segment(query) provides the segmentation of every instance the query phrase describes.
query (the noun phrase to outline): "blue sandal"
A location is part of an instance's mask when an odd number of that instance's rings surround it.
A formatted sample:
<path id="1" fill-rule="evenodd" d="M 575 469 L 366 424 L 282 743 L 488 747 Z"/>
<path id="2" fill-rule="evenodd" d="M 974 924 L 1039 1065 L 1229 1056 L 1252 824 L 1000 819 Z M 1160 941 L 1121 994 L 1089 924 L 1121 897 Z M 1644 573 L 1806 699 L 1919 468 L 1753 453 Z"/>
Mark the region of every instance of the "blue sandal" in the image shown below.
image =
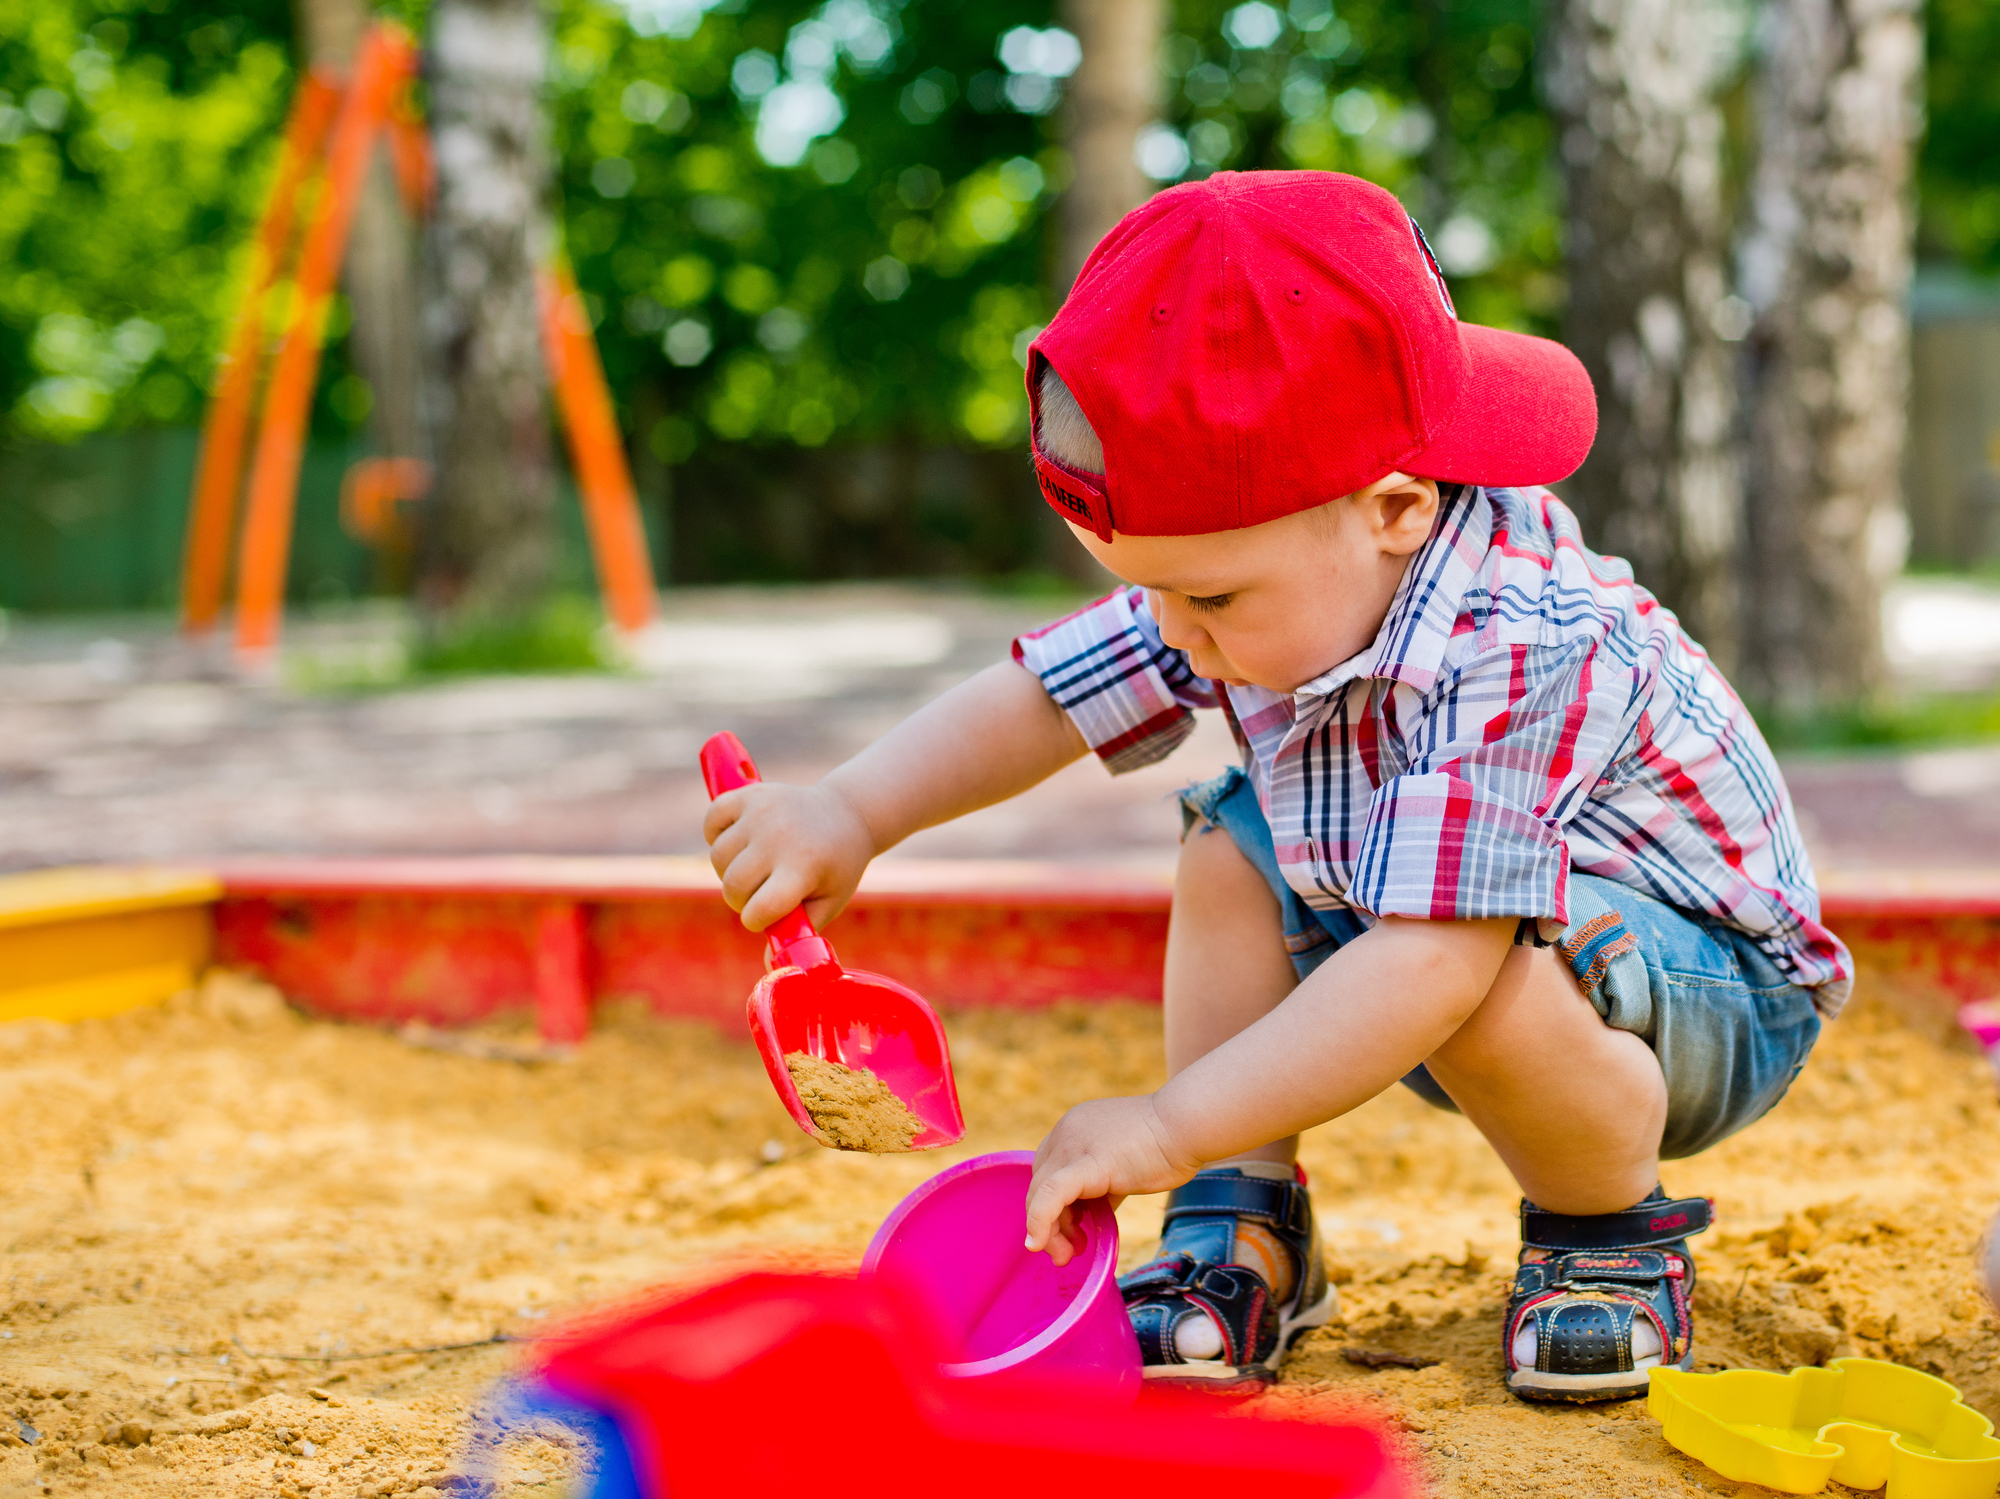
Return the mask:
<path id="1" fill-rule="evenodd" d="M 1711 1203 L 1700 1198 L 1670 1200 L 1659 1189 L 1628 1210 L 1592 1216 L 1561 1215 L 1521 1202 L 1522 1252 L 1504 1324 L 1509 1389 L 1529 1401 L 1585 1403 L 1631 1399 L 1647 1393 L 1649 1368 L 1656 1365 L 1686 1370 L 1692 1363 L 1694 1263 L 1685 1239 L 1710 1227 Z"/>
<path id="2" fill-rule="evenodd" d="M 1337 1298 L 1326 1274 L 1309 1196 L 1302 1179 L 1272 1181 L 1229 1166 L 1206 1169 L 1169 1195 L 1158 1257 L 1118 1280 L 1140 1345 L 1145 1378 L 1213 1390 L 1270 1383 L 1295 1341 L 1333 1317 Z M 1264 1273 L 1243 1261 L 1260 1258 L 1243 1243 L 1239 1228 L 1247 1221 L 1266 1231 L 1262 1237 L 1290 1259 L 1294 1286 L 1281 1305 Z M 1203 1314 L 1214 1330 L 1206 1339 L 1220 1344 L 1213 1357 L 1189 1357 L 1182 1346 L 1191 1340 L 1178 1336 L 1191 1318 Z"/>

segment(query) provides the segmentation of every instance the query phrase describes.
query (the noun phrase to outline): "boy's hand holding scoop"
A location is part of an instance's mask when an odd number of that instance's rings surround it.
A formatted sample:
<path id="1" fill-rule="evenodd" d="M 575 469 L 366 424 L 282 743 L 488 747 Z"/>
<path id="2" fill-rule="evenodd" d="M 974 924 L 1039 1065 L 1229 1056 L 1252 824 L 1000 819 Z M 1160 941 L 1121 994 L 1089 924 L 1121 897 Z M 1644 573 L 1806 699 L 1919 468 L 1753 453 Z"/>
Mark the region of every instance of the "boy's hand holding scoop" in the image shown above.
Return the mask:
<path id="1" fill-rule="evenodd" d="M 1847 952 L 1818 922 L 1817 894 L 1777 768 L 1728 684 L 1618 561 L 1588 551 L 1569 512 L 1544 490 L 1583 460 L 1596 422 L 1589 378 L 1568 351 L 1544 340 L 1459 323 L 1421 233 L 1389 193 L 1336 173 L 1224 174 L 1158 194 L 1107 235 L 1029 355 L 1035 467 L 1044 494 L 1092 556 L 1132 586 L 1015 643 L 1014 657 L 954 688 L 813 788 L 762 788 L 718 801 L 707 826 L 730 899 L 754 929 L 803 899 L 816 918 L 839 911 L 869 859 L 914 831 L 1015 794 L 1092 750 L 1115 774 L 1169 754 L 1201 707 L 1226 711 L 1244 766 L 1189 792 L 1163 985 L 1168 1081 L 1156 1094 L 1079 1103 L 1042 1142 L 1026 1207 L 1027 1245 L 1070 1257 L 1070 1203 L 1169 1189 L 1160 1255 L 1120 1281 L 1150 1376 L 1217 1386 L 1269 1379 L 1292 1342 L 1333 1314 L 1295 1138 L 1400 1081 L 1478 1126 L 1523 1186 L 1523 1250 L 1504 1333 L 1510 1388 L 1531 1400 L 1606 1400 L 1644 1393 L 1648 1366 L 1692 1362 L 1690 1235 L 1707 1226 L 1707 1204 L 1657 1193 L 1658 1159 L 1700 1151 L 1774 1105 L 1852 982 Z"/>

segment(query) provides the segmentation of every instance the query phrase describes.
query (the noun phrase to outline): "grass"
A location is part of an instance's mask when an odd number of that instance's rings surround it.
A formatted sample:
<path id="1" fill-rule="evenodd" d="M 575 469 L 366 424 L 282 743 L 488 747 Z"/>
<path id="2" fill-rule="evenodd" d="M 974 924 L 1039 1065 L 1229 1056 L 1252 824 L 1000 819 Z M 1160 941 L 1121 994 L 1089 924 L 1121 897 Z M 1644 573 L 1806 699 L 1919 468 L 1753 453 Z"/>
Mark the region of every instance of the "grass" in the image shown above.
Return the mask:
<path id="1" fill-rule="evenodd" d="M 1052 570 L 1031 568 L 983 576 L 975 580 L 978 590 L 990 596 L 1066 610 L 1076 608 L 1110 591 L 1114 582 L 1107 580 L 1101 587 Z"/>
<path id="2" fill-rule="evenodd" d="M 602 615 L 595 601 L 579 595 L 559 595 L 548 600 L 530 614 L 519 618 L 474 617 L 453 622 L 436 633 L 420 637 L 409 656 L 410 675 L 418 677 L 611 671 L 616 664 L 602 641 Z"/>
<path id="3" fill-rule="evenodd" d="M 1969 743 L 2000 739 L 2000 692 L 1935 694 L 1883 700 L 1872 704 L 1808 715 L 1788 715 L 1765 710 L 1756 714 L 1759 725 L 1774 749 L 1825 751 L 1877 748 L 1903 748 Z"/>
<path id="4" fill-rule="evenodd" d="M 620 665 L 609 649 L 600 608 L 592 597 L 571 594 L 552 597 L 528 615 L 513 619 L 482 617 L 460 620 L 429 634 L 416 624 L 397 631 L 286 652 L 284 671 L 288 685 L 300 692 L 336 695 L 385 691 L 429 681 L 476 676 L 561 674 L 615 671 Z"/>

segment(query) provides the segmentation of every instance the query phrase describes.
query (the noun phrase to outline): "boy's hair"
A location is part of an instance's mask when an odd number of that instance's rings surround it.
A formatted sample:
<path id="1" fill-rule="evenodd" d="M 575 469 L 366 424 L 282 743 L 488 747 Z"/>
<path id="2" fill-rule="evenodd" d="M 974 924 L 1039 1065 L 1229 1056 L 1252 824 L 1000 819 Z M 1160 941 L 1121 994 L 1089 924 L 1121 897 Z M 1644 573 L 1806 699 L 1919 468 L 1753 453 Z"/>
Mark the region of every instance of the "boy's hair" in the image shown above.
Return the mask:
<path id="1" fill-rule="evenodd" d="M 1101 442 L 1077 400 L 1050 362 L 1041 361 L 1038 384 L 1036 440 L 1043 453 L 1071 470 L 1101 475 L 1106 470 Z M 1332 502 L 1325 502 L 1307 511 L 1324 527 L 1333 524 Z"/>
<path id="2" fill-rule="evenodd" d="M 1051 364 L 1044 360 L 1041 364 L 1038 386 L 1038 407 L 1036 439 L 1043 453 L 1058 463 L 1079 472 L 1101 475 L 1106 471 L 1100 439 L 1072 393 Z"/>

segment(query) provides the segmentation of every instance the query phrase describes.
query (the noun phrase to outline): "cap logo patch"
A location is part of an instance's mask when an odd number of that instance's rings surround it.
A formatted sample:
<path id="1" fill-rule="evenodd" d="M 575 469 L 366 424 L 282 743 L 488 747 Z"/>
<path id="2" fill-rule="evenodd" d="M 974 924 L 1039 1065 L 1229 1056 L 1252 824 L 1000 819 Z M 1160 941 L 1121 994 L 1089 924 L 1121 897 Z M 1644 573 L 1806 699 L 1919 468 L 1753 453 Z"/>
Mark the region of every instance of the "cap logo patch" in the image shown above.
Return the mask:
<path id="1" fill-rule="evenodd" d="M 1092 519 L 1091 508 L 1086 500 L 1050 480 L 1043 474 L 1040 478 L 1044 494 L 1052 502 L 1072 512 L 1085 522 Z"/>
<path id="2" fill-rule="evenodd" d="M 1413 216 L 1409 216 L 1409 222 L 1416 242 L 1422 253 L 1428 275 L 1444 309 L 1455 321 L 1458 317 L 1446 283 L 1432 250 L 1420 226 Z"/>

